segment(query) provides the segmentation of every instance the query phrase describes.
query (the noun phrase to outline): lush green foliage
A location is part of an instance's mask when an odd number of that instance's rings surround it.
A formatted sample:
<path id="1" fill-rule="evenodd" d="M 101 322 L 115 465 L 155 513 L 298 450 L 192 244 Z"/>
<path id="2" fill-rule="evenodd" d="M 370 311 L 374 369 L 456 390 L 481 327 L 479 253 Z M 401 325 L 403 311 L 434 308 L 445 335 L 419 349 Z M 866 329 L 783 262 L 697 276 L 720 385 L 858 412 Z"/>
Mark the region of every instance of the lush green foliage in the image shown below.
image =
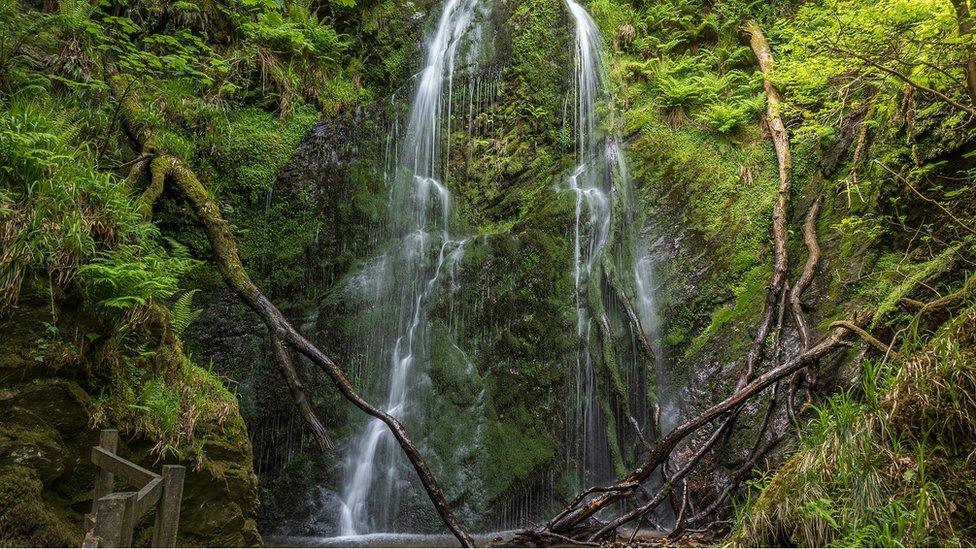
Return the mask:
<path id="1" fill-rule="evenodd" d="M 814 417 L 804 429 L 798 450 L 775 476 L 756 484 L 759 496 L 742 509 L 737 541 L 746 545 L 765 545 L 789 542 L 819 546 L 864 546 L 877 547 L 958 545 L 972 536 L 972 524 L 968 522 L 974 493 L 971 485 L 975 403 L 971 395 L 976 386 L 971 325 L 976 313 L 970 308 L 931 342 L 907 358 L 863 362 L 859 386 L 832 396 L 814 409 Z M 909 338 L 902 347 L 903 354 L 914 345 Z"/>
<path id="2" fill-rule="evenodd" d="M 107 307 L 125 309 L 170 296 L 176 290 L 177 278 L 193 264 L 179 253 L 175 255 L 159 243 L 157 227 L 142 220 L 116 177 L 96 168 L 95 155 L 87 145 L 78 146 L 73 142 L 80 137 L 74 121 L 82 114 L 56 110 L 49 104 L 16 98 L 0 114 L 0 163 L 5 176 L 1 199 L 4 217 L 3 254 L 0 260 L 2 303 L 7 306 L 14 305 L 24 280 L 41 274 L 64 286 L 79 275 L 98 303 Z"/>

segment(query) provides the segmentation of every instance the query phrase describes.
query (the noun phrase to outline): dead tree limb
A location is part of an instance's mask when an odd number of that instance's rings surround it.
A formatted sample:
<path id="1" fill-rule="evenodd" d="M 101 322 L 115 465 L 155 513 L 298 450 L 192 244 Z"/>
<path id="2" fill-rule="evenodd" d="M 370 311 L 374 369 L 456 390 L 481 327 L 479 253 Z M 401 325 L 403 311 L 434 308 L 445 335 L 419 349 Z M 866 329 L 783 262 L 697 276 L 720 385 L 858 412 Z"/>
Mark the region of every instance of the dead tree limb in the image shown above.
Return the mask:
<path id="1" fill-rule="evenodd" d="M 683 468 L 670 479 L 661 490 L 663 497 L 659 500 L 653 500 L 631 513 L 638 513 L 642 517 L 651 511 L 663 501 L 664 492 L 673 490 L 676 482 L 681 481 L 697 466 L 707 452 L 728 435 L 734 427 L 742 409 L 744 403 L 732 411 L 723 423 L 699 449 Z M 775 370 L 780 363 L 781 338 L 786 305 L 786 291 L 781 293 L 777 309 L 777 318 L 773 346 L 772 365 Z M 759 429 L 756 442 L 748 457 L 749 461 L 753 460 L 758 447 L 761 442 L 770 423 L 775 408 L 780 382 L 774 384 L 772 395 Z M 612 522 L 594 536 L 631 520 L 634 515 L 629 514 L 623 516 Z M 734 485 L 726 486 L 726 490 L 730 491 L 736 487 L 740 481 L 733 480 Z M 674 531 L 682 528 L 681 521 L 677 521 Z M 709 508 L 714 510 L 717 506 Z"/>
<path id="2" fill-rule="evenodd" d="M 330 451 L 335 450 L 335 446 L 325 428 L 315 413 L 306 395 L 305 389 L 291 356 L 290 352 L 276 335 L 271 334 L 270 338 L 276 359 L 292 394 L 293 400 L 312 431 L 321 451 Z"/>
<path id="3" fill-rule="evenodd" d="M 764 373 L 722 401 L 714 405 L 695 417 L 687 420 L 661 438 L 645 458 L 640 466 L 618 481 L 616 487 L 643 483 L 670 455 L 673 450 L 687 437 L 705 425 L 737 408 L 761 391 L 787 376 L 808 366 L 839 347 L 848 344 L 843 340 L 849 330 L 839 327 L 808 350 L 789 361 Z M 599 511 L 628 496 L 630 491 L 618 489 L 608 491 L 584 503 L 578 498 L 579 504 L 573 509 L 560 513 L 558 520 L 553 520 L 547 525 L 549 530 L 562 533 L 569 532 L 581 525 Z"/>
<path id="4" fill-rule="evenodd" d="M 179 157 L 162 153 L 149 128 L 138 123 L 139 104 L 136 93 L 121 97 L 124 126 L 144 154 L 157 153 L 153 163 L 162 175 L 153 174 L 153 179 L 160 177 L 177 185 L 198 217 L 208 238 L 219 271 L 225 283 L 253 310 L 260 316 L 273 336 L 307 358 L 326 373 L 343 396 L 367 414 L 380 420 L 386 424 L 414 469 L 440 517 L 463 546 L 473 548 L 473 540 L 460 526 L 449 507 L 441 489 L 422 456 L 408 436 L 402 424 L 390 414 L 374 406 L 359 395 L 339 366 L 297 331 L 277 308 L 252 281 L 244 268 L 239 256 L 235 239 L 229 224 L 223 217 L 217 204 L 191 168 Z M 116 80 L 109 71 L 109 84 L 114 87 Z"/>
<path id="5" fill-rule="evenodd" d="M 810 330 L 803 313 L 801 300 L 804 292 L 812 281 L 817 266 L 820 260 L 821 252 L 817 237 L 816 228 L 817 218 L 823 201 L 819 196 L 811 206 L 806 215 L 804 226 L 804 241 L 808 251 L 808 257 L 800 276 L 790 292 L 790 304 L 791 312 L 800 340 L 801 350 L 805 350 L 809 345 L 811 338 Z"/>
<path id="6" fill-rule="evenodd" d="M 607 523 L 589 537 L 589 541 L 597 541 L 613 530 L 635 518 L 643 517 L 660 506 L 671 493 L 678 482 L 682 482 L 687 475 L 698 465 L 708 451 L 712 448 L 726 435 L 733 424 L 738 414 L 737 412 L 730 415 L 712 434 L 707 441 L 703 444 L 680 470 L 665 480 L 664 484 L 648 502 Z"/>
<path id="7" fill-rule="evenodd" d="M 804 242 L 808 251 L 808 257 L 800 276 L 790 292 L 790 302 L 791 314 L 799 336 L 801 351 L 806 350 L 811 339 L 811 332 L 802 309 L 802 296 L 812 280 L 821 256 L 821 249 L 818 242 L 816 228 L 817 219 L 822 203 L 822 197 L 818 196 L 807 212 L 804 224 Z M 804 380 L 804 372 L 796 372 L 790 382 L 787 397 L 787 414 L 791 422 L 795 423 L 794 399 Z M 807 391 L 815 382 L 814 370 L 809 368 L 806 372 Z"/>
<path id="8" fill-rule="evenodd" d="M 955 305 L 963 301 L 971 295 L 976 293 L 976 273 L 968 278 L 960 289 L 943 297 L 924 304 L 920 312 L 923 314 L 930 314 L 935 312 Z"/>
<path id="9" fill-rule="evenodd" d="M 644 464 L 620 482 L 642 482 L 659 466 L 663 465 L 679 442 L 705 424 L 722 415 L 728 414 L 727 418 L 681 470 L 668 480 L 655 497 L 645 504 L 606 524 L 588 539 L 595 540 L 634 518 L 643 516 L 658 506 L 670 494 L 675 482 L 681 481 L 698 463 L 707 452 L 732 429 L 738 417 L 741 407 L 753 394 L 746 390 L 774 372 L 781 372 L 781 368 L 774 368 L 762 376 L 754 379 L 757 364 L 762 356 L 777 305 L 782 312 L 787 289 L 786 281 L 788 273 L 787 236 L 787 210 L 789 201 L 792 161 L 785 125 L 779 113 L 782 103 L 781 97 L 770 79 L 773 62 L 771 49 L 756 21 L 747 21 L 744 26 L 764 77 L 764 85 L 767 97 L 767 122 L 777 155 L 780 182 L 773 210 L 774 258 L 772 275 L 757 331 L 748 351 L 745 363 L 732 397 L 713 407 L 697 418 L 683 424 L 661 439 L 645 459 Z M 626 496 L 618 491 L 605 493 L 552 523 L 552 530 L 567 532 L 578 526 L 598 511 Z M 807 357 L 815 349 L 810 349 L 799 357 Z M 782 313 L 776 330 L 781 328 Z M 788 373 L 800 370 L 796 367 Z M 716 415 L 708 415 L 718 409 Z"/>
<path id="10" fill-rule="evenodd" d="M 732 492 L 736 488 L 745 480 L 755 467 L 760 459 L 773 449 L 782 439 L 784 435 L 780 434 L 769 439 L 766 443 L 756 447 L 749 459 L 734 473 L 731 481 L 723 490 L 718 497 L 713 500 L 710 505 L 695 515 L 687 519 L 682 528 L 676 528 L 668 535 L 668 539 L 675 539 L 716 512 L 720 506 L 724 504 Z"/>
<path id="11" fill-rule="evenodd" d="M 546 524 L 547 529 L 551 529 L 552 525 L 560 520 L 574 509 L 581 502 L 588 496 L 595 493 L 616 492 L 629 492 L 640 485 L 636 482 L 620 483 L 610 486 L 593 486 L 579 493 L 570 504 Z"/>
<path id="12" fill-rule="evenodd" d="M 905 307 L 916 311 L 921 315 L 927 315 L 934 314 L 948 308 L 955 306 L 964 301 L 971 295 L 976 294 L 976 273 L 967 278 L 960 289 L 941 297 L 928 302 L 921 301 L 905 297 L 899 299 L 899 304 Z"/>
<path id="13" fill-rule="evenodd" d="M 313 409 L 304 389 L 304 385 L 289 353 L 275 334 L 269 333 L 274 358 L 280 372 L 291 392 L 293 400 L 315 439 L 317 444 L 322 451 L 333 451 L 335 447 L 327 430 Z M 144 153 L 134 162 L 125 184 L 130 191 L 134 190 L 135 183 L 141 175 L 138 170 L 147 165 L 149 166 L 150 183 L 142 192 L 137 200 L 137 208 L 146 220 L 151 220 L 154 203 L 164 191 L 166 178 L 170 175 L 174 165 L 174 157 L 163 155 L 154 156 L 149 153 Z"/>

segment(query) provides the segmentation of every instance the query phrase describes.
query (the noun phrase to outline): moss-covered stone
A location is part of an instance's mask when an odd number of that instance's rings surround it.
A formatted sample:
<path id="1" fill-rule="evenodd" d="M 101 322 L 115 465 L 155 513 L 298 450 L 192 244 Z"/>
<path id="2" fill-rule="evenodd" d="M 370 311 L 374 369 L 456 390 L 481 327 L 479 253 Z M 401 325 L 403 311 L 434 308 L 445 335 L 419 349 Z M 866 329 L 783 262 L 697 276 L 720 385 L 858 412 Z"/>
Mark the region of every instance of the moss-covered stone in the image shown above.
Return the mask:
<path id="1" fill-rule="evenodd" d="M 83 515 L 91 510 L 96 470 L 90 463 L 90 448 L 97 443 L 99 427 L 121 428 L 119 454 L 149 469 L 158 469 L 160 462 L 187 465 L 182 516 L 178 540 L 183 545 L 251 546 L 261 543 L 255 522 L 257 502 L 256 480 L 252 470 L 250 441 L 234 400 L 218 380 L 191 364 L 178 378 L 170 378 L 170 386 L 177 389 L 177 403 L 158 403 L 159 397 L 141 398 L 161 391 L 157 383 L 132 370 L 119 373 L 117 378 L 107 377 L 104 369 L 122 364 L 135 367 L 109 343 L 114 339 L 93 331 L 81 341 L 64 336 L 72 326 L 80 332 L 98 323 L 75 302 L 60 303 L 58 319 L 50 319 L 49 304 L 28 295 L 13 316 L 0 322 L 0 330 L 9 335 L 0 351 L 0 543 L 7 545 L 56 546 L 81 544 Z M 161 356 L 163 365 L 174 356 L 186 360 L 168 327 L 147 322 L 140 337 L 156 351 L 142 354 L 146 368 Z M 187 423 L 187 406 L 193 408 L 193 424 L 183 438 L 169 438 L 178 428 L 168 422 Z M 152 421 L 133 412 L 133 408 L 145 407 L 145 412 L 176 410 Z M 148 543 L 151 521 L 144 521 L 135 538 Z M 65 355 L 62 349 L 86 346 L 86 353 Z M 126 393 L 119 390 L 140 385 L 144 390 Z M 35 320 L 48 317 L 48 325 Z M 166 370 L 156 374 L 165 380 Z"/>

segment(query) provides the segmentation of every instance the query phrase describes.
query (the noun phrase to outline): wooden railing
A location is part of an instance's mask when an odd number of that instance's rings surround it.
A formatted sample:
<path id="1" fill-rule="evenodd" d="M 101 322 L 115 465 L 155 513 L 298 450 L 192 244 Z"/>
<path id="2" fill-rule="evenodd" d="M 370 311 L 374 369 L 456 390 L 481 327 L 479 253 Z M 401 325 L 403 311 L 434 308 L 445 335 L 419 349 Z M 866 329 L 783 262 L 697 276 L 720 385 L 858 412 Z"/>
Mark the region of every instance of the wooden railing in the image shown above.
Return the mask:
<path id="1" fill-rule="evenodd" d="M 116 455 L 118 444 L 118 431 L 107 429 L 100 432 L 99 445 L 92 448 L 91 461 L 100 469 L 95 486 L 92 512 L 86 516 L 84 547 L 131 547 L 135 526 L 146 513 L 155 507 L 156 515 L 151 547 L 174 547 L 178 528 L 185 468 L 177 465 L 164 465 L 160 476 Z M 116 476 L 138 490 L 137 492 L 113 492 L 114 481 Z"/>

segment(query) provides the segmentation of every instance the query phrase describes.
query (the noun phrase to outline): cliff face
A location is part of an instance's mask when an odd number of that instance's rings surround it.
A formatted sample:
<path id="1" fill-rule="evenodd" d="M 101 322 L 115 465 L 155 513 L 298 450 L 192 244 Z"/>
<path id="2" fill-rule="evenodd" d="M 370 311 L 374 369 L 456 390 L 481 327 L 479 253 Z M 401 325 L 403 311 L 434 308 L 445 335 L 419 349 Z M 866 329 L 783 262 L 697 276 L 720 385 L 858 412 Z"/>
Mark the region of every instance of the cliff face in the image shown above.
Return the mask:
<path id="1" fill-rule="evenodd" d="M 569 34 L 558 3 L 532 2 L 500 10 L 498 19 L 505 22 L 491 70 L 481 84 L 498 94 L 453 135 L 449 186 L 474 237 L 456 269 L 456 294 L 440 294 L 432 331 L 442 345 L 429 367 L 420 439 L 453 500 L 475 524 L 511 524 L 508 519 L 543 513 L 579 483 L 565 461 L 569 426 L 559 420 L 572 392 L 566 387 L 573 371 L 564 359 L 574 351 L 571 274 L 573 202 L 558 186 L 572 162 L 571 148 L 557 115 L 569 86 L 565 45 L 533 40 L 534 33 Z M 641 238 L 654 267 L 661 320 L 662 375 L 647 363 L 648 407 L 660 409 L 665 427 L 720 400 L 734 387 L 760 315 L 772 269 L 771 217 L 777 183 L 777 161 L 763 121 L 762 89 L 748 47 L 740 40 L 738 24 L 743 14 L 730 7 L 714 11 L 646 12 L 634 6 L 600 3 L 593 10 L 609 42 L 624 140 L 638 197 Z M 962 274 L 949 266 L 971 253 L 950 245 L 942 251 L 922 248 L 912 234 L 949 243 L 958 241 L 960 229 L 939 207 L 920 197 L 878 164 L 896 158 L 927 174 L 925 184 L 944 196 L 967 196 L 969 135 L 953 127 L 958 118 L 945 107 L 898 84 L 861 90 L 836 124 L 822 124 L 809 114 L 824 109 L 829 87 L 809 95 L 803 37 L 786 33 L 776 47 L 796 163 L 788 221 L 791 283 L 797 279 L 807 256 L 803 230 L 806 214 L 818 196 L 823 204 L 814 226 L 823 254 L 801 304 L 816 334 L 866 308 L 875 310 L 869 323 L 882 339 L 890 342 L 911 316 L 894 306 L 902 296 L 928 292 L 921 279 L 949 289 L 962 283 Z M 388 112 L 360 139 L 325 138 L 340 122 L 332 118 L 317 126 L 278 184 L 340 199 L 320 203 L 330 221 L 310 255 L 330 262 L 315 298 L 295 310 L 323 346 L 343 358 L 361 387 L 376 387 L 384 369 L 366 362 L 358 335 L 374 319 L 354 296 L 371 253 L 370 232 L 382 218 L 386 199 L 378 180 L 386 153 L 389 118 Z M 279 461 L 269 479 L 289 469 L 328 471 L 302 493 L 303 511 L 284 510 L 272 499 L 274 523 L 289 532 L 321 531 L 335 512 L 339 462 L 309 457 L 299 449 Z M 768 400 L 761 399 L 744 408 L 738 428 L 692 477 L 692 497 L 706 502 L 746 460 L 757 439 Z M 820 364 L 814 385 L 800 390 L 793 402 L 805 426 L 803 402 L 819 403 L 836 391 L 858 386 L 862 367 L 879 359 L 859 346 Z M 795 448 L 783 387 L 769 433 L 788 433 L 769 457 L 770 472 Z M 800 352 L 797 332 L 787 317 L 775 357 L 768 352 L 759 369 Z M 342 408 L 328 419 L 340 439 L 349 440 L 363 420 Z M 624 448 L 633 443 L 624 422 L 607 421 L 606 436 Z M 764 25 L 789 25 L 794 13 L 786 8 L 761 13 Z M 600 400 L 612 409 L 613 368 L 605 368 Z M 300 424 L 290 420 L 278 433 L 299 440 Z M 971 212 L 971 201 L 946 201 L 956 214 Z M 295 514 L 312 517 L 304 525 L 280 521 Z M 634 456 L 619 453 L 616 469 L 633 462 Z M 335 401 L 317 393 L 324 410 Z M 451 313 L 464 320 L 451 325 Z"/>
<path id="2" fill-rule="evenodd" d="M 972 35 L 966 2 L 902 0 L 586 2 L 608 48 L 602 59 L 613 89 L 593 105 L 609 150 L 627 156 L 630 178 L 616 171 L 601 182 L 615 204 L 599 275 L 581 283 L 579 232 L 592 210 L 568 184 L 580 157 L 573 20 L 561 0 L 483 0 L 476 48 L 463 39 L 442 138 L 442 182 L 452 198 L 456 240 L 435 288 L 425 293 L 422 361 L 412 371 L 407 427 L 466 524 L 473 529 L 518 527 L 555 511 L 585 485 L 601 483 L 632 468 L 656 435 L 724 398 L 735 386 L 760 319 L 773 271 L 772 225 L 778 168 L 768 130 L 764 83 L 778 88 L 794 161 L 787 219 L 788 284 L 799 280 L 811 232 L 824 252 L 797 307 L 818 336 L 838 321 L 855 320 L 864 331 L 816 367 L 745 405 L 735 428 L 693 473 L 685 491 L 696 510 L 718 497 L 737 469 L 761 475 L 737 489 L 735 541 L 747 544 L 916 546 L 972 544 L 976 497 L 973 420 L 976 169 L 973 134 Z M 390 206 L 396 167 L 417 70 L 442 3 L 430 1 L 88 3 L 0 2 L 0 25 L 22 38 L 0 46 L 0 545 L 77 545 L 95 474 L 86 459 L 99 427 L 120 428 L 124 454 L 150 468 L 175 461 L 189 466 L 181 544 L 246 545 L 260 542 L 256 520 L 267 533 L 330 534 L 342 509 L 338 497 L 366 420 L 318 372 L 301 365 L 311 401 L 340 448 L 332 454 L 316 449 L 271 358 L 264 326 L 221 284 L 206 236 L 180 192 L 149 176 L 130 134 L 135 121 L 159 138 L 154 146 L 191 166 L 230 223 L 244 264 L 260 288 L 328 355 L 336 358 L 372 402 L 384 402 L 402 312 L 405 278 L 384 264 L 407 248 Z M 406 466 L 388 480 L 403 501 L 375 503 L 403 530 L 434 529 L 439 524 Z M 637 281 L 621 284 L 637 256 L 648 267 L 657 313 L 648 353 L 630 325 Z M 796 324 L 786 312 L 755 369 L 762 372 L 800 352 Z M 741 31 L 747 19 L 767 32 L 775 62 L 765 83 Z M 679 448 L 672 465 L 685 464 L 703 439 L 701 433 Z M 758 440 L 778 442 L 761 461 L 748 460 Z M 129 83 L 127 99 L 108 92 L 114 75 Z M 822 205 L 808 232 L 804 221 L 814 203 Z"/>

